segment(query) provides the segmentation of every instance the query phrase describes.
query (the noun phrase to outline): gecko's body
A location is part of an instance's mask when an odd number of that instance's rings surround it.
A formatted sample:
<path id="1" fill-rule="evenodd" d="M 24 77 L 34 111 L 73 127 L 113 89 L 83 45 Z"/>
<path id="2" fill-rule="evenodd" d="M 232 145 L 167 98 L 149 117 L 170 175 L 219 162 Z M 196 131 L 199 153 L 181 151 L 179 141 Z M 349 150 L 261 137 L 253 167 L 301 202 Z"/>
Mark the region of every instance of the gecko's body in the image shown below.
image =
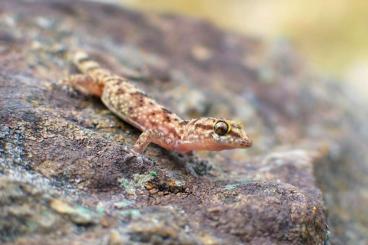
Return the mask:
<path id="1" fill-rule="evenodd" d="M 99 66 L 99 64 L 89 58 L 87 54 L 83 52 L 77 52 L 73 57 L 73 63 L 83 74 L 72 75 L 67 81 L 72 86 L 83 93 L 100 97 L 104 104 L 114 113 L 122 119 L 142 131 L 142 133 L 132 149 L 137 152 L 142 153 L 150 143 L 154 143 L 168 150 L 185 153 L 190 151 L 207 150 L 215 151 L 227 149 L 251 147 L 251 141 L 240 124 L 232 121 L 207 117 L 189 120 L 182 119 L 159 104 L 129 82 L 125 78 L 115 75 Z"/>

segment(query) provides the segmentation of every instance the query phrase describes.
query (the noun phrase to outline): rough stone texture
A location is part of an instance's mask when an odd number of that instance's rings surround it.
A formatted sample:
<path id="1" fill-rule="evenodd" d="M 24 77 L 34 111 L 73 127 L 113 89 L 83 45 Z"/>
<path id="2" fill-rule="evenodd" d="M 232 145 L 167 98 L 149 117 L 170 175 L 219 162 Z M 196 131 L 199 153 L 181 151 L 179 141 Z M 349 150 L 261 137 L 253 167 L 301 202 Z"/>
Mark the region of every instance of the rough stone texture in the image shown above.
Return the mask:
<path id="1" fill-rule="evenodd" d="M 331 224 L 332 241 L 364 241 L 366 218 L 364 206 L 367 202 L 364 177 L 367 172 L 364 140 L 368 137 L 362 123 L 367 114 L 355 115 L 351 105 L 338 85 L 323 80 L 309 73 L 302 61 L 286 43 L 281 42 L 267 45 L 256 39 L 222 31 L 205 22 L 174 16 L 158 16 L 138 13 L 112 5 L 69 1 L 20 2 L 0 1 L 0 222 L 0 242 L 11 244 L 273 244 L 325 244 L 330 240 L 322 194 L 316 186 L 315 175 L 325 194 Z M 149 94 L 185 118 L 210 115 L 237 118 L 245 122 L 255 142 L 253 149 L 179 156 L 154 146 L 150 146 L 143 162 L 125 159 L 128 149 L 139 135 L 138 131 L 120 120 L 106 109 L 98 99 L 82 96 L 58 81 L 73 70 L 64 56 L 76 49 L 84 49 L 111 70 L 128 76 Z M 360 195 L 355 196 L 348 190 L 361 190 Z M 344 230 L 355 228 L 349 237 Z M 341 184 L 347 191 L 342 197 Z M 348 207 L 356 201 L 353 212 Z M 349 180 L 356 176 L 355 183 Z"/>

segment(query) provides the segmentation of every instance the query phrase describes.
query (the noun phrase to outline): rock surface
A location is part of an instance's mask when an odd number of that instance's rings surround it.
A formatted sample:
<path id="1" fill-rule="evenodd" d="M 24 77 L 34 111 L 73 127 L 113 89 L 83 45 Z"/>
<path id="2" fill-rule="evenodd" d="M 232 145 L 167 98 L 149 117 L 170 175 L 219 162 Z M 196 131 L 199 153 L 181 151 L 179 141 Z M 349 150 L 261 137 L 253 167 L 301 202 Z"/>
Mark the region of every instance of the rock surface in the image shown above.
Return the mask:
<path id="1" fill-rule="evenodd" d="M 345 155 L 343 151 L 358 142 L 346 143 L 346 139 L 352 139 L 353 122 L 342 120 L 349 109 L 334 98 L 345 97 L 340 88 L 309 73 L 302 61 L 287 44 L 282 42 L 269 46 L 256 39 L 224 32 L 205 22 L 174 16 L 160 16 L 138 13 L 107 4 L 68 1 L 56 2 L 19 2 L 8 0 L 0 3 L 0 242 L 11 244 L 208 244 L 325 244 L 329 242 L 326 214 L 322 196 L 314 176 L 318 176 L 318 183 L 334 201 L 339 198 L 331 187 L 333 183 L 332 164 L 346 165 L 353 155 Z M 153 97 L 185 118 L 210 115 L 234 118 L 244 121 L 255 142 L 253 149 L 190 155 L 175 154 L 150 145 L 143 162 L 125 158 L 129 148 L 139 135 L 138 131 L 120 120 L 105 108 L 98 99 L 83 96 L 58 81 L 73 71 L 65 55 L 82 48 L 108 68 L 119 74 L 124 74 Z M 332 233 L 338 235 L 339 214 L 328 198 L 327 204 L 332 214 Z M 358 118 L 351 121 L 360 122 Z"/>

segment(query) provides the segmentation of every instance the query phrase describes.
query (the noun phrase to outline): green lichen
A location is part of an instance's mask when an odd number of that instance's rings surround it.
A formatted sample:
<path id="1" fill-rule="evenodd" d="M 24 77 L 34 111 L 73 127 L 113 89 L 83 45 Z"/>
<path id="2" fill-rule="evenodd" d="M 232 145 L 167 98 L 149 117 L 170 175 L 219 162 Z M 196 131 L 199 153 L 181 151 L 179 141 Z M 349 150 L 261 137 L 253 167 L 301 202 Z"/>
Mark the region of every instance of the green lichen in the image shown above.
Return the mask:
<path id="1" fill-rule="evenodd" d="M 120 209 L 128 207 L 134 204 L 134 201 L 129 200 L 125 199 L 118 202 L 115 202 L 114 205 L 114 207 Z"/>
<path id="2" fill-rule="evenodd" d="M 130 209 L 126 210 L 120 211 L 120 214 L 125 217 L 133 218 L 137 218 L 137 217 L 141 216 L 141 212 L 137 209 Z"/>
<path id="3" fill-rule="evenodd" d="M 145 184 L 146 183 L 151 180 L 155 178 L 157 175 L 158 174 L 154 171 L 152 171 L 147 174 L 135 174 L 133 175 L 133 179 L 131 180 L 125 178 L 121 178 L 118 180 L 120 184 L 120 186 L 124 188 L 127 193 L 130 194 L 135 195 L 136 189 L 143 188 Z"/>
<path id="4" fill-rule="evenodd" d="M 121 178 L 117 181 L 119 182 L 121 187 L 129 194 L 130 194 L 134 195 L 135 193 L 136 188 L 135 187 L 133 182 L 129 180 L 124 178 Z"/>
<path id="5" fill-rule="evenodd" d="M 72 221 L 77 224 L 86 224 L 95 223 L 95 221 L 94 219 L 96 218 L 93 212 L 90 210 L 86 208 L 81 206 L 78 206 L 74 208 L 74 212 L 70 213 L 70 215 L 69 215 Z"/>
<path id="6" fill-rule="evenodd" d="M 98 202 L 98 204 L 96 206 L 96 210 L 100 215 L 104 214 L 105 210 L 105 209 L 102 202 Z"/>
<path id="7" fill-rule="evenodd" d="M 234 190 L 235 189 L 239 187 L 250 183 L 251 182 L 253 181 L 250 179 L 245 179 L 243 180 L 242 180 L 238 182 L 225 185 L 224 189 L 228 191 Z"/>
<path id="8" fill-rule="evenodd" d="M 150 171 L 149 175 L 150 174 L 153 178 L 154 176 L 154 178 L 158 176 L 157 172 L 155 171 Z"/>
<path id="9" fill-rule="evenodd" d="M 229 191 L 232 190 L 236 189 L 240 184 L 227 184 L 224 188 L 224 189 Z"/>

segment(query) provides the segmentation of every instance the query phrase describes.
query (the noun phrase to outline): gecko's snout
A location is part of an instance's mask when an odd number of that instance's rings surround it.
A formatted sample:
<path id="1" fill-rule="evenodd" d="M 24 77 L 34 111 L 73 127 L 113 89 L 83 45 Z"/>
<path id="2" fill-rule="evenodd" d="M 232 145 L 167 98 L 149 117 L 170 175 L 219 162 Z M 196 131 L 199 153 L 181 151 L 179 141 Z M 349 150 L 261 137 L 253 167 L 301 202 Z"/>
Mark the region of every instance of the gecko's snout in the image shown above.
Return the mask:
<path id="1" fill-rule="evenodd" d="M 241 146 L 245 148 L 251 147 L 253 143 L 251 139 L 247 138 L 248 139 L 243 139 L 241 143 Z"/>

